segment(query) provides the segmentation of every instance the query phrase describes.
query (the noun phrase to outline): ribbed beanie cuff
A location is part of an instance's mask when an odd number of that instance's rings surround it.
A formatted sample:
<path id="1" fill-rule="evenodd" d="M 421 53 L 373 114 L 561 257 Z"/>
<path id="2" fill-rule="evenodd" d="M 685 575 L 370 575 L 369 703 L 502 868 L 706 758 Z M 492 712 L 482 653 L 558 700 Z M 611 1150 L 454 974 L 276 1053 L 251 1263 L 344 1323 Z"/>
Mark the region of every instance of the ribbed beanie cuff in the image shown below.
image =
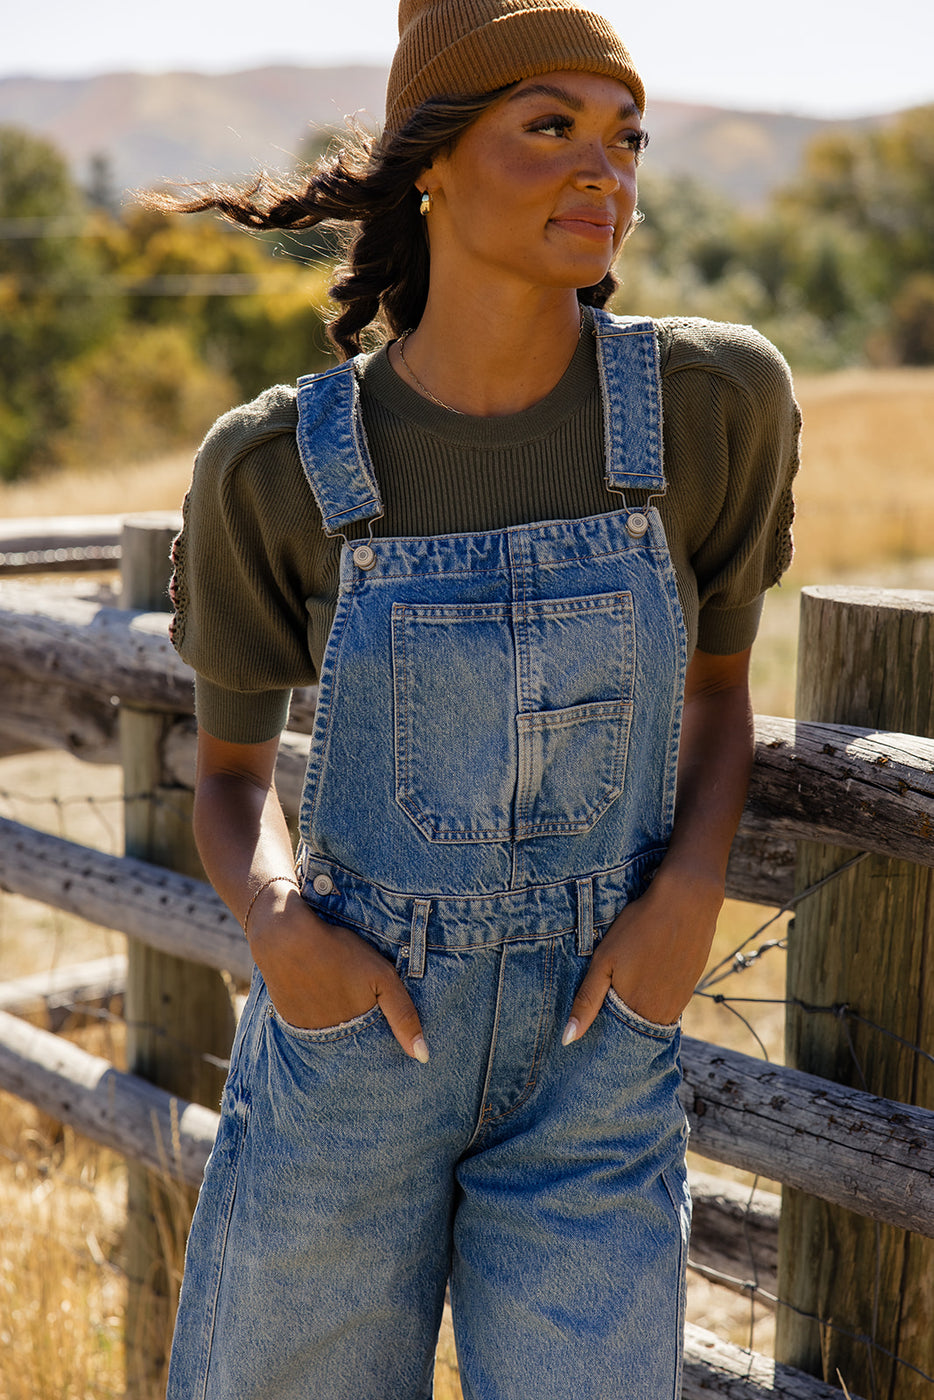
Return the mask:
<path id="1" fill-rule="evenodd" d="M 563 70 L 586 72 L 612 77 L 628 86 L 641 113 L 645 106 L 645 88 L 629 54 L 607 19 L 564 0 L 402 0 L 399 11 L 400 40 L 391 67 L 387 90 L 385 130 L 397 130 L 420 104 L 431 97 L 479 95 L 544 72 Z"/>

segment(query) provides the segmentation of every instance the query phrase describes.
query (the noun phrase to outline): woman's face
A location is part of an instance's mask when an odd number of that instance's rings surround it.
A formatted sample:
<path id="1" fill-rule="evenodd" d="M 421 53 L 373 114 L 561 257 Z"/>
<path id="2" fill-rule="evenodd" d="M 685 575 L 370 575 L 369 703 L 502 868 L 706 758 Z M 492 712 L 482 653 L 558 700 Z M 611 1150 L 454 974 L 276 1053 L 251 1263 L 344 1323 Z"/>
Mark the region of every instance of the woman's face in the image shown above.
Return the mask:
<path id="1" fill-rule="evenodd" d="M 639 113 L 628 88 L 612 78 L 560 70 L 525 80 L 490 106 L 459 140 L 451 153 L 436 157 L 417 185 L 431 192 L 433 204 L 428 220 L 432 273 L 471 279 L 485 290 L 509 281 L 527 286 L 574 289 L 597 284 L 608 271 L 630 225 L 636 205 L 636 168 L 644 140 Z"/>

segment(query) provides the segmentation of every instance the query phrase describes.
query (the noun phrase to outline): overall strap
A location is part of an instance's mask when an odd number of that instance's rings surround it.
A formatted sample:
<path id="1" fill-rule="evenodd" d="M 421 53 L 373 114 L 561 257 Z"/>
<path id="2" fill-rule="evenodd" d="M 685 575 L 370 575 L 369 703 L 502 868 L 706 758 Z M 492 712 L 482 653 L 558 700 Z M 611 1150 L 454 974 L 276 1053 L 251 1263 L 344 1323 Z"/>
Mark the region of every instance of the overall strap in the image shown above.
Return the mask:
<path id="1" fill-rule="evenodd" d="M 325 532 L 330 535 L 341 533 L 346 526 L 359 520 L 380 517 L 383 508 L 363 429 L 359 401 L 359 384 L 353 359 L 316 375 L 301 376 L 297 384 L 298 423 L 297 444 L 303 467 L 323 518 Z"/>
<path id="2" fill-rule="evenodd" d="M 657 338 L 653 322 L 645 317 L 618 317 L 601 310 L 594 310 L 594 329 L 603 401 L 606 442 L 606 479 L 609 490 L 620 491 L 629 487 L 664 493 L 665 483 L 663 464 L 661 376 Z"/>

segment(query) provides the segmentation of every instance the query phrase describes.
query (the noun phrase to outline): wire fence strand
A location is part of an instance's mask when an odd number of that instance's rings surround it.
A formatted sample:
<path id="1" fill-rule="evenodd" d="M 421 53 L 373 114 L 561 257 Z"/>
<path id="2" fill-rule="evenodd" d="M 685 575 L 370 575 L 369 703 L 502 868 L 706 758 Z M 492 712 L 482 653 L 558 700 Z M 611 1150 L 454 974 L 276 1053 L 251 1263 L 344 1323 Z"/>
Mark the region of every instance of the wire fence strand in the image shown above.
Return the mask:
<path id="1" fill-rule="evenodd" d="M 714 988 L 743 975 L 786 950 L 789 935 L 764 937 L 778 920 L 797 911 L 801 904 L 868 858 L 868 853 L 859 853 L 793 897 L 735 945 L 707 971 L 696 987 L 696 997 L 722 1009 L 743 1026 L 765 1062 L 772 1060 L 765 1040 L 754 1022 L 755 1008 L 793 1007 L 807 1015 L 832 1016 L 841 1022 L 857 1075 L 866 1089 L 866 1082 L 851 1030 L 853 1024 L 894 1041 L 923 1061 L 934 1064 L 934 1054 L 887 1027 L 878 1024 L 847 1003 L 819 1004 L 792 997 L 735 994 Z M 883 1345 L 878 1338 L 881 1297 L 881 1233 L 876 1223 L 870 1331 L 866 1332 L 807 1311 L 761 1286 L 751 1232 L 756 1195 L 760 1189 L 758 1176 L 753 1182 L 741 1219 L 751 1275 L 747 1280 L 692 1260 L 689 1267 L 693 1275 L 745 1297 L 749 1304 L 748 1341 L 752 1352 L 757 1328 L 762 1325 L 756 1309 L 788 1309 L 821 1329 L 821 1335 L 836 1334 L 866 1348 L 873 1392 L 877 1391 L 876 1357 L 917 1375 L 934 1388 L 934 1376 Z M 140 800 L 160 803 L 159 793 L 61 794 L 26 791 L 4 786 L 0 788 L 0 804 L 9 809 L 27 812 L 48 810 L 59 835 L 65 836 L 77 812 L 84 811 L 96 822 L 108 849 L 118 855 L 121 842 L 120 809 Z M 169 1034 L 163 1027 L 149 1021 L 126 1022 L 119 999 L 121 988 L 114 985 L 106 998 L 91 1000 L 60 991 L 47 999 L 48 1009 L 113 1029 L 120 1036 L 130 1029 L 162 1037 L 173 1049 L 222 1070 L 229 1068 L 229 1059 L 208 1053 Z M 29 1160 L 6 1144 L 0 1146 L 0 1156 L 8 1166 L 23 1168 Z M 86 1245 L 99 1267 L 121 1274 L 120 1266 Z M 71 1173 L 62 1183 L 93 1193 L 94 1185 Z M 77 1258 L 85 1257 L 80 1249 L 72 1248 Z"/>

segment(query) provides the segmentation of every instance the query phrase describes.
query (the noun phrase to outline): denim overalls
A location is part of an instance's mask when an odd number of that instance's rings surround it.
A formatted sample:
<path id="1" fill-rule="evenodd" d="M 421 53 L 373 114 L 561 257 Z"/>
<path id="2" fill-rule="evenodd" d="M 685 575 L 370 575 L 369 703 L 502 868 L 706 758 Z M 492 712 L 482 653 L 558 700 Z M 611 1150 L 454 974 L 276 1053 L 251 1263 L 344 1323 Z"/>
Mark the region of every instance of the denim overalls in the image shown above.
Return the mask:
<path id="1" fill-rule="evenodd" d="M 465 1400 L 678 1400 L 688 1218 L 677 1028 L 644 1021 L 611 990 L 591 1030 L 566 1049 L 559 1037 L 594 946 L 625 903 L 641 893 L 664 852 L 672 821 L 685 656 L 684 626 L 661 522 L 652 504 L 628 507 L 622 493 L 602 516 L 442 537 L 357 539 L 342 549 L 339 601 L 325 656 L 300 820 L 299 876 L 305 898 L 323 918 L 355 930 L 395 964 L 418 1008 L 432 1057 L 425 1067 L 404 1056 L 377 1007 L 351 1022 L 322 1030 L 295 1029 L 277 1016 L 258 973 L 236 1038 L 220 1128 L 191 1234 L 169 1393 L 173 1400 L 427 1400 L 446 1283 L 449 1278 Z M 605 419 L 608 491 L 662 493 L 660 378 L 652 323 L 595 315 Z M 381 514 L 379 490 L 363 435 L 354 363 L 299 381 L 299 451 L 328 533 L 342 533 Z"/>

